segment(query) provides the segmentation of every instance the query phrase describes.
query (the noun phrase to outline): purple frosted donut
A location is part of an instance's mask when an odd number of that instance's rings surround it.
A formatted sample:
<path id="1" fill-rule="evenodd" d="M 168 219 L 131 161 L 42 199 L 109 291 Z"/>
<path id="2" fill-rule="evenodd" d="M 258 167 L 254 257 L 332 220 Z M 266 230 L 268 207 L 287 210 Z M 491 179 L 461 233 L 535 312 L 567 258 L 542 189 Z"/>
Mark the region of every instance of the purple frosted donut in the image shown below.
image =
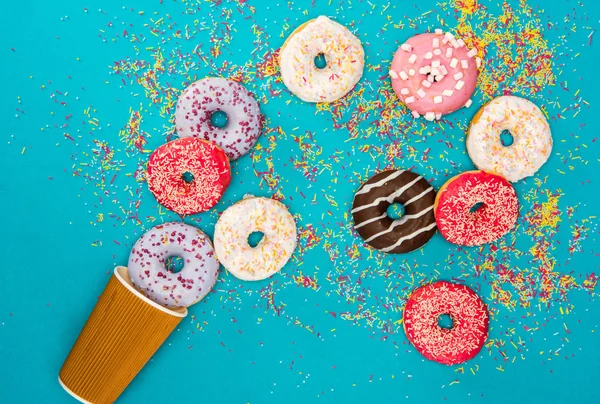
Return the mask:
<path id="1" fill-rule="evenodd" d="M 196 137 L 214 142 L 223 149 L 230 159 L 234 160 L 248 153 L 256 142 L 262 131 L 262 124 L 263 120 L 259 106 L 253 96 L 244 86 L 237 82 L 222 78 L 205 78 L 194 83 L 184 90 L 178 101 L 175 116 L 175 120 L 178 136 L 183 137 Z M 214 126 L 211 122 L 212 114 L 219 111 L 224 112 L 227 116 L 227 124 L 223 127 Z"/>
<path id="2" fill-rule="evenodd" d="M 219 266 L 212 244 L 208 236 L 195 227 L 179 222 L 168 222 L 154 227 L 140 237 L 133 247 L 129 257 L 128 270 L 132 282 L 139 291 L 155 302 L 169 308 L 180 307 L 188 307 L 200 301 L 213 287 L 217 278 Z M 167 269 L 166 264 L 168 258 L 180 256 L 184 263 L 182 270 L 175 273 Z"/>

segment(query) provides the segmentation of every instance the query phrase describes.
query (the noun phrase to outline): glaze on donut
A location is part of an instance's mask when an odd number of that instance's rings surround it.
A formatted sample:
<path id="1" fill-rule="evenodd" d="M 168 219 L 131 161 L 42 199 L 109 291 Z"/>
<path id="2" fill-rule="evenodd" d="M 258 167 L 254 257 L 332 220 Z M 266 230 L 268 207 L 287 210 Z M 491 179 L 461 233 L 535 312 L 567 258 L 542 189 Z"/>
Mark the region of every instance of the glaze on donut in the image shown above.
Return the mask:
<path id="1" fill-rule="evenodd" d="M 332 102 L 346 95 L 357 83 L 362 76 L 364 65 L 364 52 L 360 40 L 345 27 L 338 23 L 331 20 L 325 16 L 311 20 L 297 28 L 288 38 L 282 47 L 279 54 L 281 75 L 284 83 L 289 90 L 304 101 L 311 102 Z M 319 70 L 315 65 L 314 59 L 320 54 L 324 55 L 327 66 Z"/>
<path id="2" fill-rule="evenodd" d="M 400 46 L 393 59 L 389 73 L 394 91 L 399 98 L 407 107 L 413 111 L 413 116 L 418 117 L 422 115 L 430 121 L 455 111 L 464 106 L 468 108 L 471 104 L 470 98 L 476 86 L 478 71 L 481 61 L 477 56 L 477 49 L 469 50 L 461 39 L 457 39 L 450 33 L 443 33 L 440 29 L 433 33 L 426 33 L 413 36 Z"/>
<path id="3" fill-rule="evenodd" d="M 448 180 L 438 192 L 435 203 L 435 215 L 438 228 L 443 237 L 455 244 L 467 246 L 481 245 L 492 242 L 502 237 L 514 227 L 518 216 L 519 204 L 515 190 L 509 182 L 501 176 L 483 171 L 468 171 Z M 472 212 L 470 211 L 478 204 L 482 204 L 480 208 Z"/>
<path id="4" fill-rule="evenodd" d="M 219 266 L 213 247 L 208 236 L 195 227 L 179 222 L 169 222 L 154 227 L 140 237 L 133 247 L 129 257 L 128 270 L 131 279 L 136 288 L 142 293 L 155 302 L 169 308 L 180 307 L 188 307 L 200 301 L 213 287 L 217 279 Z M 182 258 L 184 265 L 180 272 L 174 273 L 165 267 L 167 258 L 178 256 Z"/>
<path id="5" fill-rule="evenodd" d="M 222 148 L 230 159 L 234 160 L 248 153 L 255 144 L 262 131 L 263 118 L 258 104 L 251 93 L 240 83 L 222 78 L 205 78 L 194 83 L 184 90 L 178 101 L 175 116 L 175 121 L 178 137 L 194 137 L 215 142 L 218 146 Z M 212 126 L 211 117 L 215 111 L 221 111 L 227 114 L 227 125 L 223 128 Z"/>
<path id="6" fill-rule="evenodd" d="M 459 364 L 475 357 L 483 346 L 488 335 L 489 317 L 487 307 L 474 291 L 466 286 L 443 281 L 439 281 L 421 287 L 414 291 L 408 300 L 404 309 L 403 318 L 404 329 L 408 339 L 423 356 L 430 360 L 449 365 Z M 439 315 L 449 315 L 452 320 L 452 328 L 443 328 L 438 325 Z"/>
<path id="7" fill-rule="evenodd" d="M 407 170 L 388 170 L 380 173 L 372 177 L 359 188 L 354 198 L 352 212 L 355 229 L 368 245 L 378 250 L 393 253 L 406 253 L 421 247 L 432 237 L 436 230 L 436 223 L 433 210 L 436 193 L 432 186 L 421 176 Z M 404 206 L 405 214 L 401 218 L 394 220 L 389 217 L 386 212 L 391 203 L 399 203 Z"/>
<path id="8" fill-rule="evenodd" d="M 466 143 L 468 153 L 474 163 L 479 169 L 498 173 L 510 181 L 515 182 L 535 174 L 548 159 L 552 149 L 552 136 L 548 122 L 540 109 L 533 103 L 523 98 L 512 96 L 501 96 L 484 105 L 477 113 L 471 123 Z M 513 137 L 513 143 L 509 146 L 503 146 L 500 136 L 504 130 L 508 130 Z"/>
<path id="9" fill-rule="evenodd" d="M 216 144 L 195 138 L 189 137 L 174 140 L 163 145 L 156 149 L 150 157 L 147 169 L 147 179 L 150 190 L 159 202 L 167 208 L 181 215 L 186 215 L 206 211 L 215 205 L 223 195 L 231 180 L 231 174 L 229 161 L 225 153 Z M 194 176 L 190 183 L 184 179 L 187 172 Z"/>
<path id="10" fill-rule="evenodd" d="M 256 281 L 268 278 L 280 270 L 289 260 L 296 247 L 297 239 L 296 225 L 293 217 L 282 203 L 272 199 L 259 197 L 247 197 L 228 208 L 223 212 L 216 224 L 214 236 L 215 248 L 217 256 L 225 268 L 236 277 L 243 280 Z M 263 238 L 255 247 L 251 247 L 248 242 L 248 236 L 254 232 L 263 232 Z"/>

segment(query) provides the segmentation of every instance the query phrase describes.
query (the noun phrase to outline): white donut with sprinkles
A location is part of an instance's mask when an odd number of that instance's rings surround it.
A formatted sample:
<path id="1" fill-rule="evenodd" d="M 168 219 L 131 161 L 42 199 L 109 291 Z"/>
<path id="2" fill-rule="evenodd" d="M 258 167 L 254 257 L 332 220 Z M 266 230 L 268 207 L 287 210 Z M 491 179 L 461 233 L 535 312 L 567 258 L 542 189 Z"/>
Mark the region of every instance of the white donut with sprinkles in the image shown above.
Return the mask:
<path id="1" fill-rule="evenodd" d="M 364 52 L 360 40 L 345 27 L 338 23 L 331 20 L 325 16 L 320 16 L 301 25 L 290 35 L 280 50 L 280 70 L 283 81 L 289 90 L 303 100 L 309 102 L 332 102 L 346 95 L 357 83 L 363 74 L 364 62 Z M 320 70 L 315 64 L 315 58 L 320 55 L 325 58 L 326 66 Z"/>
<path id="2" fill-rule="evenodd" d="M 533 103 L 525 99 L 514 96 L 501 96 L 484 105 L 477 113 L 471 123 L 466 143 L 468 153 L 474 163 L 479 169 L 498 173 L 510 181 L 515 182 L 535 174 L 548 159 L 552 149 L 553 143 L 549 124 L 541 110 Z M 513 143 L 507 147 L 502 144 L 500 136 L 504 130 L 509 131 L 513 138 Z"/>
<path id="3" fill-rule="evenodd" d="M 223 266 L 236 277 L 243 280 L 256 281 L 268 278 L 279 271 L 289 260 L 296 247 L 297 239 L 296 225 L 293 217 L 282 203 L 272 199 L 260 197 L 248 197 L 231 206 L 223 212 L 215 227 L 214 241 L 216 254 Z M 263 237 L 257 245 L 253 247 L 248 243 L 248 237 L 255 232 L 263 233 Z"/>

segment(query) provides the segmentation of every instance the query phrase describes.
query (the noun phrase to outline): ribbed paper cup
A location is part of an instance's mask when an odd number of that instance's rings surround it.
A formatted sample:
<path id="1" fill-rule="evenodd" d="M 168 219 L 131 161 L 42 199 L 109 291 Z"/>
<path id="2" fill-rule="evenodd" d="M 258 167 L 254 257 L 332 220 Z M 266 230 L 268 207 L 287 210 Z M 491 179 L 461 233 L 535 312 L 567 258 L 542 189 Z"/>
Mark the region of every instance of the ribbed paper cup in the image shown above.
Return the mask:
<path id="1" fill-rule="evenodd" d="M 152 301 L 141 294 L 133 287 L 126 267 L 116 267 L 113 274 L 73 347 L 59 374 L 59 381 L 62 387 L 75 398 L 85 403 L 101 404 L 114 402 L 174 329 L 187 314 L 187 308 L 168 309 Z"/>

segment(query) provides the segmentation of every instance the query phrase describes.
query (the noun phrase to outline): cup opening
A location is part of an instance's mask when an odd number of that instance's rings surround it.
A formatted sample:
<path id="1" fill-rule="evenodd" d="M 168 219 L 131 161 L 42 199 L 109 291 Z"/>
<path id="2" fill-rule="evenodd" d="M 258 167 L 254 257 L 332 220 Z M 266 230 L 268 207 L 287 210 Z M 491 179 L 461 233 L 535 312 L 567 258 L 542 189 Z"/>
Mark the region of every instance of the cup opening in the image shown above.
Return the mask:
<path id="1" fill-rule="evenodd" d="M 128 289 L 136 296 L 148 304 L 170 315 L 177 317 L 185 317 L 188 312 L 186 307 L 179 308 L 172 308 L 174 309 L 167 308 L 153 301 L 142 294 L 134 287 L 129 276 L 127 268 L 123 266 L 119 266 L 115 268 L 114 273 L 115 277 Z"/>

